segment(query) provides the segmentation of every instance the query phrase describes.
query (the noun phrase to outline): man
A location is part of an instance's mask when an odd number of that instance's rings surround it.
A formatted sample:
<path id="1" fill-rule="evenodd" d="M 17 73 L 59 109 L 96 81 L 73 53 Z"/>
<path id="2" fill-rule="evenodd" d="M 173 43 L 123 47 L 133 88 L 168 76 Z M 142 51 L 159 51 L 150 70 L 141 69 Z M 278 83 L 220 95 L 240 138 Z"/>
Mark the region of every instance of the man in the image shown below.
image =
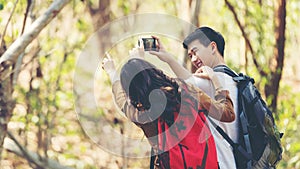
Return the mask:
<path id="1" fill-rule="evenodd" d="M 156 150 L 158 140 L 152 138 L 152 136 L 158 135 L 155 133 L 157 126 L 152 123 L 156 121 L 152 116 L 147 113 L 149 110 L 138 111 L 132 104 L 131 102 L 128 102 L 117 75 L 115 67 L 112 60 L 108 57 L 103 59 L 103 68 L 108 74 L 113 84 L 113 93 L 117 104 L 131 121 L 138 122 L 137 124 L 142 127 L 150 143 L 154 150 Z M 215 104 L 207 104 L 207 99 L 205 99 L 204 95 L 208 98 L 205 94 L 200 94 L 201 97 L 194 97 L 200 99 L 201 99 L 201 105 L 208 105 L 203 109 L 212 110 L 208 112 L 212 117 L 216 118 L 220 117 L 222 121 L 231 121 L 235 119 L 233 108 L 231 100 L 228 96 L 228 92 L 226 92 L 226 97 L 219 97 L 220 95 L 218 94 L 223 88 L 221 84 L 212 69 L 207 69 L 202 73 L 206 73 L 208 79 L 211 79 L 212 83 L 219 92 L 217 92 L 215 97 L 217 101 L 211 103 L 217 103 Z M 143 58 L 143 52 L 140 52 L 136 49 L 131 51 L 131 57 Z M 210 158 L 212 161 L 207 163 L 208 166 L 212 166 L 214 162 L 216 164 L 215 167 L 217 167 L 217 158 L 215 155 L 215 159 Z M 195 94 L 196 88 L 192 87 L 188 91 Z M 151 75 L 156 82 L 159 78 L 160 79 L 158 74 L 155 76 Z M 214 144 L 213 149 L 208 150 L 213 152 L 215 146 Z M 199 128 L 195 125 L 197 132 Z M 147 90 L 152 89 L 147 87 L 145 89 Z M 226 102 L 231 103 L 226 105 Z M 190 152 L 195 153 L 194 150 Z M 135 84 L 140 84 L 139 82 Z M 188 111 L 189 113 L 193 112 Z M 197 155 L 192 157 L 199 156 Z M 198 135 L 191 135 L 194 136 Z M 187 104 L 192 105 L 193 104 Z M 222 112 L 222 114 L 219 113 Z"/>
<path id="2" fill-rule="evenodd" d="M 214 95 L 215 89 L 210 80 L 203 78 L 202 79 L 203 75 L 198 75 L 207 67 L 213 68 L 219 65 L 226 65 L 224 59 L 224 52 L 225 42 L 223 36 L 219 33 L 208 27 L 200 27 L 186 37 L 183 43 L 184 48 L 188 50 L 188 54 L 193 64 L 198 70 L 192 75 L 182 66 L 177 62 L 171 54 L 166 51 L 160 42 L 160 40 L 156 37 L 158 44 L 159 52 L 151 51 L 150 54 L 156 55 L 160 59 L 168 63 L 171 68 L 178 77 L 184 79 L 188 79 L 189 82 L 195 85 L 200 88 L 204 91 L 211 97 Z M 232 148 L 222 136 L 211 126 L 212 133 L 215 139 L 219 164 L 221 169 L 232 169 L 236 168 L 235 160 L 233 155 Z M 235 112 L 235 118 L 237 117 L 238 107 L 237 87 L 235 82 L 233 81 L 231 77 L 224 73 L 218 72 L 216 74 L 222 84 L 223 88 L 229 90 L 234 106 Z M 237 118 L 233 121 L 234 122 L 228 123 L 219 122 L 215 121 L 229 136 L 234 142 L 238 142 L 238 122 Z"/>

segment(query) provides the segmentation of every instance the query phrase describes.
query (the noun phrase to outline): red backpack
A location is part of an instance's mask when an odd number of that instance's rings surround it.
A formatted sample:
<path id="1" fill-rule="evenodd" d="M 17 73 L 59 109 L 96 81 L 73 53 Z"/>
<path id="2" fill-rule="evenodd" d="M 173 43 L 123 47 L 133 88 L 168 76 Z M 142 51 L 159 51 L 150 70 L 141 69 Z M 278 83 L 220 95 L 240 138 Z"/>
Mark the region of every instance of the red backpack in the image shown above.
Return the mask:
<path id="1" fill-rule="evenodd" d="M 197 100 L 190 96 L 186 85 L 182 84 L 180 112 L 174 112 L 174 122 L 170 125 L 169 121 L 159 116 L 158 123 L 158 158 L 159 168 L 168 169 L 172 169 L 176 168 L 181 169 L 217 169 L 218 167 L 217 154 L 214 139 L 208 126 L 207 121 L 205 115 L 201 110 L 202 109 L 197 102 Z"/>

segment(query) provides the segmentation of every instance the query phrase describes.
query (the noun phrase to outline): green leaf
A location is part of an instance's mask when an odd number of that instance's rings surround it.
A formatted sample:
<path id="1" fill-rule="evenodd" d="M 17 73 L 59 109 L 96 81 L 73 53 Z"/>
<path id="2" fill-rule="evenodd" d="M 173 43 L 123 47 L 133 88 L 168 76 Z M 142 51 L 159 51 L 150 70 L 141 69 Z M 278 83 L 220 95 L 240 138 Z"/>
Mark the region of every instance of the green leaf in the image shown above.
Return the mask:
<path id="1" fill-rule="evenodd" d="M 0 10 L 3 10 L 4 6 L 1 2 L 0 5 Z"/>

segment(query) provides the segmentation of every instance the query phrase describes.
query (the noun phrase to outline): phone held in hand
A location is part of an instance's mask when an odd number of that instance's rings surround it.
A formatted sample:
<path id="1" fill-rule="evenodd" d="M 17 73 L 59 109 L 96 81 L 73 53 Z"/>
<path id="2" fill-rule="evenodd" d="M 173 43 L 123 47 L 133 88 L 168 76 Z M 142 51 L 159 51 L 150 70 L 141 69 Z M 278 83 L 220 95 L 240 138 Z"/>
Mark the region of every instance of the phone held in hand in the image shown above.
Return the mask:
<path id="1" fill-rule="evenodd" d="M 156 43 L 156 39 L 154 38 L 141 38 L 143 42 L 145 52 L 146 51 L 158 51 L 158 49 Z M 138 45 L 140 46 L 140 41 L 138 41 Z"/>

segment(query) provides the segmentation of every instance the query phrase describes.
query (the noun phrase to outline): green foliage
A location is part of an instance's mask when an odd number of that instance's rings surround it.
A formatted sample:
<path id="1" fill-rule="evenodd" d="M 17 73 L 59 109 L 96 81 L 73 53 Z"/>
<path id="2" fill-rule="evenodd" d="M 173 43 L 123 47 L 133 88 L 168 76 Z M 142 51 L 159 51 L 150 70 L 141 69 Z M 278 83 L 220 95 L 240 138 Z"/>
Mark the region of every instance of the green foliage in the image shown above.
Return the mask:
<path id="1" fill-rule="evenodd" d="M 88 29 L 88 24 L 85 20 L 81 19 L 78 19 L 77 24 L 76 22 L 76 26 L 78 30 L 84 32 L 82 31 L 87 31 Z"/>
<path id="2" fill-rule="evenodd" d="M 118 6 L 122 9 L 124 14 L 127 15 L 130 13 L 130 6 L 131 6 L 129 1 L 118 0 Z"/>
<path id="3" fill-rule="evenodd" d="M 294 93 L 292 92 L 292 88 L 287 86 L 283 86 L 281 91 L 282 91 L 280 94 L 282 98 L 280 101 L 279 107 L 278 108 L 278 112 L 276 120 L 278 125 L 279 130 L 284 133 L 284 135 L 282 139 L 282 144 L 284 149 L 282 161 L 279 163 L 279 167 L 277 168 L 299 168 L 300 166 L 300 144 L 299 140 L 300 136 L 299 130 L 300 126 L 300 106 L 298 103 L 300 97 L 300 93 Z"/>
<path id="4" fill-rule="evenodd" d="M 0 11 L 3 10 L 7 2 L 4 0 L 0 0 Z"/>

